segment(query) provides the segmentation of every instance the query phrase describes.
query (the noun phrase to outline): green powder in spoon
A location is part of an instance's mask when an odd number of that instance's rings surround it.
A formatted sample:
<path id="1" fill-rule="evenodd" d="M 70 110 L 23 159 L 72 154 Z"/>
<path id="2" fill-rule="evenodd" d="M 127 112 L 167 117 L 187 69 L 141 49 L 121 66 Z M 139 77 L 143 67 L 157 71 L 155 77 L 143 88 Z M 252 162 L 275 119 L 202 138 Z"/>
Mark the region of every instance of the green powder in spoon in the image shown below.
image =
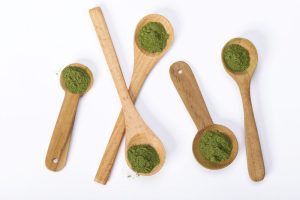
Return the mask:
<path id="1" fill-rule="evenodd" d="M 225 47 L 223 51 L 223 59 L 227 68 L 233 72 L 242 72 L 246 70 L 249 67 L 250 59 L 248 50 L 238 44 L 232 44 L 225 46 Z"/>
<path id="2" fill-rule="evenodd" d="M 162 52 L 163 50 L 166 46 L 169 36 L 164 27 L 161 23 L 155 22 L 150 22 L 148 23 L 142 27 L 138 35 L 138 43 L 139 47 L 150 53 Z"/>
<path id="3" fill-rule="evenodd" d="M 160 162 L 159 156 L 156 151 L 153 147 L 147 144 L 144 144 L 140 145 L 134 145 L 129 148 L 127 154 L 128 161 L 130 162 L 132 169 L 138 173 L 150 173 Z"/>
<path id="4" fill-rule="evenodd" d="M 228 159 L 230 156 L 232 149 L 232 144 L 229 138 L 224 134 L 223 133 L 216 130 L 206 130 L 203 134 L 200 141 L 199 148 L 200 152 L 205 159 L 213 163 L 219 163 Z"/>
<path id="5" fill-rule="evenodd" d="M 62 80 L 64 85 L 66 89 L 72 93 L 81 94 L 83 94 L 88 88 L 90 84 L 91 80 L 91 78 L 87 72 L 83 69 L 79 67 L 75 66 L 69 66 L 65 68 L 64 68 L 62 72 Z"/>

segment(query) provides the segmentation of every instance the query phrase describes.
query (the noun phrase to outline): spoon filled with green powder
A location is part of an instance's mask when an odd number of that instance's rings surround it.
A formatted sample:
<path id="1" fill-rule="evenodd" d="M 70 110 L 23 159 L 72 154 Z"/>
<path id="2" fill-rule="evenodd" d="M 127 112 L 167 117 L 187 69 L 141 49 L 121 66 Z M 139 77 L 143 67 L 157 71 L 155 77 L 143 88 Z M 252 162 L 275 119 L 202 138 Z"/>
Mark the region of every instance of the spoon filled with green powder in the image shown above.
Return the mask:
<path id="1" fill-rule="evenodd" d="M 142 50 L 147 52 L 148 53 L 154 53 L 161 52 L 165 49 L 169 35 L 162 24 L 158 22 L 147 22 L 140 30 L 137 36 L 138 44 L 138 45 Z"/>
<path id="2" fill-rule="evenodd" d="M 231 130 L 224 126 L 213 123 L 198 85 L 193 73 L 191 69 L 187 63 L 181 61 L 173 63 L 170 69 L 170 75 L 175 87 L 192 118 L 198 130 L 193 142 L 193 152 L 196 159 L 203 166 L 210 169 L 220 169 L 229 165 L 236 157 L 238 149 L 238 144 L 235 136 Z"/>
<path id="3" fill-rule="evenodd" d="M 239 87 L 243 102 L 244 113 L 245 135 L 246 151 L 247 155 L 248 171 L 251 179 L 255 181 L 259 181 L 263 179 L 265 175 L 265 171 L 263 157 L 260 144 L 259 138 L 252 106 L 250 92 L 250 87 L 251 79 L 253 75 L 257 65 L 258 59 L 257 51 L 254 45 L 249 40 L 242 38 L 235 38 L 227 42 L 224 47 L 222 51 L 222 59 L 224 67 L 229 75 L 233 78 Z"/>
<path id="4" fill-rule="evenodd" d="M 126 131 L 126 140 L 125 144 L 126 160 L 129 167 L 140 175 L 148 176 L 157 173 L 162 167 L 164 163 L 165 159 L 165 150 L 163 145 L 159 138 L 155 134 L 149 127 L 145 122 L 135 107 L 132 100 L 125 82 L 119 62 L 109 32 L 108 28 L 105 21 L 103 17 L 100 17 L 97 26 L 98 35 L 104 54 L 118 93 L 122 105 L 122 109 L 125 123 Z"/>
<path id="5" fill-rule="evenodd" d="M 78 63 L 74 63 L 64 68 L 61 74 L 60 78 L 60 82 L 62 87 L 65 91 L 65 95 L 63 103 L 57 120 L 47 152 L 45 163 L 48 169 L 54 171 L 61 170 L 65 166 L 67 158 L 70 142 L 72 130 L 75 118 L 76 112 L 80 97 L 86 93 L 90 88 L 92 84 L 93 78 L 91 71 L 87 67 L 83 65 Z"/>
<path id="6" fill-rule="evenodd" d="M 133 72 L 129 88 L 129 93 L 134 104 L 142 87 L 145 81 L 152 70 L 156 65 L 157 62 L 167 53 L 171 46 L 173 39 L 173 30 L 172 25 L 167 18 L 161 15 L 157 14 L 149 14 L 142 18 L 137 25 L 135 30 L 134 41 L 134 63 Z M 112 169 L 118 153 L 123 137 L 125 133 L 125 129 L 124 116 L 122 110 L 121 110 L 117 119 L 104 153 L 101 160 L 100 164 L 95 177 L 95 181 L 102 184 L 106 184 L 110 175 Z M 168 36 L 168 38 L 165 45 L 161 46 L 160 49 L 163 48 L 163 50 L 159 52 L 153 53 L 148 52 L 140 47 L 140 43 L 139 38 L 142 40 L 141 36 L 145 26 L 149 23 L 153 22 L 156 24 L 162 25 Z M 95 30 L 99 39 L 103 37 L 102 30 L 107 26 L 105 20 L 104 15 L 100 7 L 97 7 L 90 10 L 90 15 L 95 28 Z M 160 39 L 155 39 L 156 35 L 152 34 L 153 40 L 160 41 Z M 135 161 L 131 161 L 130 160 L 129 166 L 135 166 L 135 164 L 130 164 Z M 145 171 L 149 171 L 147 165 Z M 151 38 L 149 37 L 144 34 L 144 37 Z M 156 164 L 155 163 L 150 165 L 153 166 Z M 158 44 L 153 46 L 159 46 Z M 139 169 L 134 171 L 140 171 Z"/>

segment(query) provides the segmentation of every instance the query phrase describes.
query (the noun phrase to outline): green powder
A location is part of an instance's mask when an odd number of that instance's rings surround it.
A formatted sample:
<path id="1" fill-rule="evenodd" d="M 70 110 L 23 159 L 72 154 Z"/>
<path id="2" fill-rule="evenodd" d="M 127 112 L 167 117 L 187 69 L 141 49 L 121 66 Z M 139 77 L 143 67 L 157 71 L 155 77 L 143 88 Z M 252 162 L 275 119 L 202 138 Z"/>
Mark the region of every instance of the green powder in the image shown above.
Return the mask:
<path id="1" fill-rule="evenodd" d="M 213 163 L 218 163 L 227 160 L 230 156 L 232 149 L 232 145 L 230 139 L 225 135 L 223 133 L 216 130 L 207 130 L 201 138 L 199 146 L 200 152 L 205 159 L 208 160 Z"/>
<path id="2" fill-rule="evenodd" d="M 241 46 L 242 45 L 234 44 L 230 44 L 225 47 L 223 51 L 223 59 L 227 68 L 232 71 L 235 72 L 242 72 L 248 68 L 249 67 L 250 59 L 248 50 Z"/>
<path id="3" fill-rule="evenodd" d="M 134 145 L 129 148 L 127 154 L 128 159 L 131 165 L 132 169 L 138 173 L 150 173 L 160 162 L 159 156 L 158 155 L 155 149 L 151 146 L 147 144 L 143 144 L 141 145 Z"/>
<path id="4" fill-rule="evenodd" d="M 85 70 L 79 67 L 73 66 L 69 66 L 65 68 L 64 68 L 62 72 L 62 74 L 63 82 L 67 90 L 73 93 L 80 94 L 84 93 L 88 88 L 91 81 L 91 78 Z"/>
<path id="5" fill-rule="evenodd" d="M 150 22 L 143 26 L 142 28 L 138 35 L 138 43 L 139 47 L 150 53 L 162 52 L 165 47 L 166 47 L 167 41 L 167 40 L 169 36 L 164 27 L 161 23 L 155 22 Z"/>

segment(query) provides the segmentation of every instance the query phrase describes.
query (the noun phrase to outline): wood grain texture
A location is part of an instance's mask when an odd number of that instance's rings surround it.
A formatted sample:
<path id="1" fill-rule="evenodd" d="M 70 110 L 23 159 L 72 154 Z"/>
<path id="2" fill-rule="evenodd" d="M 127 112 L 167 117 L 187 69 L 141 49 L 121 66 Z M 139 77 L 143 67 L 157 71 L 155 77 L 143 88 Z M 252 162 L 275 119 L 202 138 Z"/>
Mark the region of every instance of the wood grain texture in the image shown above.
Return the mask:
<path id="1" fill-rule="evenodd" d="M 212 120 L 198 85 L 194 75 L 191 69 L 188 64 L 182 61 L 178 61 L 171 65 L 170 70 L 170 75 L 175 87 L 194 122 L 198 130 L 193 142 L 192 150 L 196 160 L 203 166 L 209 169 L 221 169 L 227 166 L 232 163 L 236 156 L 238 151 L 238 145 L 237 140 L 233 132 L 225 126 L 214 124 Z M 200 152 L 199 148 L 199 144 L 202 137 L 204 133 L 209 130 L 212 131 L 220 131 L 229 138 L 233 147 L 229 158 L 223 162 L 217 163 L 213 163 L 205 159 Z"/>
<path id="2" fill-rule="evenodd" d="M 208 126 L 213 124 L 212 120 L 200 90 L 193 73 L 188 65 L 184 61 L 180 61 L 173 64 L 172 65 L 169 72 L 172 80 L 180 96 L 195 124 L 198 130 L 200 130 Z"/>
<path id="3" fill-rule="evenodd" d="M 154 148 L 155 148 L 160 158 L 160 164 L 153 169 L 151 173 L 147 174 L 142 173 L 139 175 L 152 175 L 159 171 L 164 163 L 165 157 L 165 151 L 163 146 L 159 139 L 155 135 L 152 131 L 145 123 L 137 111 L 132 101 L 125 82 L 120 66 L 109 32 L 104 18 L 100 8 L 95 9 L 90 11 L 92 20 L 102 48 L 108 65 L 112 75 L 115 84 L 122 104 L 122 108 L 125 121 L 126 133 L 126 137 L 125 152 L 127 152 L 128 148 L 133 145 L 142 144 L 150 144 Z M 127 164 L 131 167 L 127 159 L 127 153 L 126 158 Z"/>
<path id="4" fill-rule="evenodd" d="M 165 17 L 158 15 L 148 15 L 140 21 L 137 27 L 135 32 L 134 49 L 134 68 L 132 77 L 131 82 L 129 87 L 129 91 L 132 101 L 135 102 L 140 91 L 147 77 L 156 64 L 160 59 L 167 51 L 171 45 L 173 40 L 173 30 L 171 25 Z M 161 53 L 157 54 L 148 54 L 142 51 L 138 46 L 136 42 L 136 36 L 142 27 L 145 23 L 152 21 L 158 21 L 163 24 L 170 36 L 167 42 L 167 46 Z M 98 183 L 106 184 L 108 180 L 110 174 L 115 160 L 122 140 L 125 132 L 125 127 L 124 116 L 121 110 L 120 113 L 104 153 L 100 164 L 95 177 L 95 181 L 100 182 Z M 94 25 L 97 35 L 99 32 L 99 20 L 103 21 L 104 19 L 103 15 L 100 8 L 97 7 L 90 10 L 90 15 Z"/>
<path id="5" fill-rule="evenodd" d="M 77 94 L 73 94 L 66 91 L 64 100 L 55 126 L 51 140 L 49 146 L 46 158 L 46 165 L 49 170 L 56 171 L 61 170 L 66 164 L 67 157 L 70 139 L 74 122 L 75 117 L 77 109 L 78 102 L 80 97 L 81 96 Z"/>
<path id="6" fill-rule="evenodd" d="M 260 181 L 264 179 L 265 174 L 265 170 L 262 152 L 258 133 L 257 129 L 254 115 L 251 101 L 250 90 L 251 79 L 253 75 L 257 65 L 258 59 L 257 51 L 255 47 L 249 40 L 242 38 L 234 38 L 227 43 L 224 47 L 231 44 L 238 44 L 245 48 L 249 51 L 250 61 L 249 67 L 243 72 L 238 73 L 234 73 L 227 68 L 224 61 L 222 56 L 223 65 L 228 74 L 235 80 L 239 87 L 239 88 L 243 102 L 244 113 L 245 135 L 246 151 L 247 155 L 248 171 L 250 178 L 254 181 Z M 222 53 L 223 56 L 223 50 Z"/>
<path id="7" fill-rule="evenodd" d="M 45 161 L 46 166 L 49 170 L 54 171 L 58 171 L 64 168 L 66 164 L 70 145 L 73 126 L 80 97 L 84 94 L 75 94 L 68 91 L 65 86 L 61 75 L 60 81 L 62 87 L 65 91 L 65 95 L 63 103 L 56 123 L 52 136 L 48 149 Z M 68 66 L 74 66 L 79 67 L 85 70 L 91 78 L 90 84 L 85 94 L 89 90 L 92 85 L 93 81 L 93 77 L 91 71 L 85 66 L 78 63 L 74 63 Z"/>

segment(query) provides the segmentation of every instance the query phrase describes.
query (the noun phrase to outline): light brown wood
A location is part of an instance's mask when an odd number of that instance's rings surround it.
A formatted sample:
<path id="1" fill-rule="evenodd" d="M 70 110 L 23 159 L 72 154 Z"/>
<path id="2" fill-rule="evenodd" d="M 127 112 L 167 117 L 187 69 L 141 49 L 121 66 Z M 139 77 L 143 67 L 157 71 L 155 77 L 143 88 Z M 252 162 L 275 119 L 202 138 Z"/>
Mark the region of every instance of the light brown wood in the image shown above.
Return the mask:
<path id="1" fill-rule="evenodd" d="M 224 67 L 228 74 L 235 80 L 239 87 L 243 102 L 244 113 L 245 133 L 245 138 L 247 158 L 248 168 L 249 175 L 253 181 L 260 181 L 264 179 L 265 173 L 264 163 L 259 138 L 252 106 L 250 94 L 250 87 L 251 79 L 253 75 L 257 65 L 258 57 L 257 52 L 255 47 L 249 40 L 242 38 L 235 38 L 227 42 L 225 46 L 231 44 L 239 44 L 245 48 L 249 51 L 250 59 L 250 64 L 248 68 L 243 72 L 234 73 L 227 68 L 223 59 L 223 50 L 222 53 L 222 59 Z"/>
<path id="2" fill-rule="evenodd" d="M 200 164 L 207 168 L 212 169 L 220 169 L 225 167 L 229 165 L 235 158 L 237 154 L 238 150 L 238 145 L 237 140 L 235 136 L 232 131 L 224 126 L 220 125 L 214 124 L 209 113 L 199 87 L 192 71 L 188 64 L 182 61 L 178 61 L 173 64 L 170 68 L 170 75 L 176 89 L 185 105 L 193 120 L 198 130 L 193 142 L 193 152 L 196 159 Z M 225 134 L 230 140 L 232 144 L 233 148 L 230 157 L 225 161 L 218 163 L 213 163 L 205 159 L 202 155 L 199 150 L 199 144 L 204 132 L 208 130 L 217 130 Z"/>
<path id="3" fill-rule="evenodd" d="M 181 61 L 173 63 L 170 69 L 170 75 L 175 87 L 180 95 L 185 106 L 189 112 L 198 130 L 202 129 L 213 124 L 213 123 L 207 108 L 200 90 L 193 73 L 187 63 Z"/>
<path id="4" fill-rule="evenodd" d="M 62 87 L 65 91 L 65 95 L 63 103 L 56 123 L 52 136 L 48 149 L 45 161 L 46 166 L 49 170 L 54 171 L 58 171 L 64 168 L 66 164 L 70 143 L 71 139 L 71 135 L 74 122 L 79 101 L 82 94 L 75 94 L 70 92 L 66 89 L 62 80 L 62 75 L 60 81 Z M 78 63 L 75 63 L 68 66 L 75 66 L 80 67 L 88 73 L 91 78 L 91 82 L 88 89 L 91 87 L 93 78 L 92 74 L 88 68 Z"/>
<path id="5" fill-rule="evenodd" d="M 151 71 L 155 65 L 171 46 L 173 39 L 173 29 L 171 25 L 168 20 L 164 17 L 156 14 L 152 14 L 148 15 L 141 20 L 137 26 L 135 33 L 134 46 L 134 68 L 132 77 L 131 82 L 129 88 L 129 92 L 131 96 L 132 101 L 135 102 L 144 82 Z M 95 178 L 95 181 L 100 182 L 98 183 L 106 184 L 108 180 L 110 174 L 116 157 L 122 140 L 125 132 L 125 126 L 124 117 L 122 111 L 121 111 L 117 120 L 114 128 L 104 153 Z M 170 36 L 169 36 L 166 47 L 161 53 L 155 54 L 150 54 L 146 53 L 139 48 L 136 42 L 137 35 L 144 24 L 151 21 L 154 21 L 162 23 Z M 97 7 L 90 10 L 90 15 L 98 35 L 99 31 L 99 20 L 103 21 L 104 19 L 103 15 L 100 8 Z"/>
<path id="6" fill-rule="evenodd" d="M 152 175 L 159 171 L 163 165 L 165 160 L 165 151 L 163 146 L 161 142 L 143 120 L 137 111 L 132 101 L 125 82 L 120 66 L 109 32 L 104 18 L 100 8 L 96 8 L 91 14 L 101 46 L 103 50 L 105 57 L 113 78 L 115 84 L 122 104 L 122 109 L 125 121 L 126 132 L 126 136 L 125 151 L 126 153 L 130 146 L 140 144 L 148 144 L 155 148 L 160 158 L 160 164 L 155 167 L 149 174 L 145 174 L 141 173 L 140 175 Z M 129 167 L 132 167 L 127 159 L 127 152 L 126 154 L 126 160 Z"/>

